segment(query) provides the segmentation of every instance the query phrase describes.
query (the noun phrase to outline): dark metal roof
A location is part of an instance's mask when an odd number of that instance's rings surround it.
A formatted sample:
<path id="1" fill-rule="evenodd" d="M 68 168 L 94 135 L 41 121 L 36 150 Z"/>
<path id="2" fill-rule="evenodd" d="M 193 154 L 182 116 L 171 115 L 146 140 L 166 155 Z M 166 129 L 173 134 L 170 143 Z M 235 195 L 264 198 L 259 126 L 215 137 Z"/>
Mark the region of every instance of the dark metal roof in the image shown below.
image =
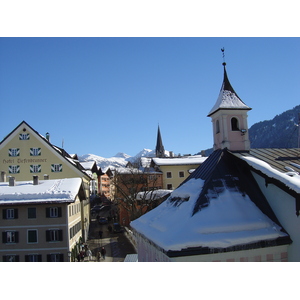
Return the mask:
<path id="1" fill-rule="evenodd" d="M 233 93 L 242 101 L 240 97 L 237 94 L 230 83 L 229 79 L 228 78 L 225 65 L 224 66 L 224 73 L 223 84 L 221 90 L 223 89 L 226 90 L 231 91 Z"/>
<path id="2" fill-rule="evenodd" d="M 247 156 L 254 157 L 263 161 L 267 163 L 272 167 L 277 170 L 285 173 L 289 171 L 286 167 L 294 169 L 296 172 L 300 173 L 300 148 L 258 148 L 256 149 L 252 149 L 248 152 L 239 152 L 233 153 L 237 156 Z"/>
<path id="3" fill-rule="evenodd" d="M 211 195 L 212 191 L 217 194 L 224 191 L 224 189 L 233 189 L 243 194 L 247 194 L 254 203 L 260 208 L 262 212 L 279 225 L 280 225 L 275 215 L 261 191 L 256 181 L 251 173 L 251 167 L 243 160 L 239 159 L 238 155 L 242 153 L 232 153 L 227 148 L 216 150 L 205 160 L 203 164 L 198 167 L 182 184 L 193 178 L 205 180 L 205 184 L 194 208 L 194 214 L 210 203 L 207 196 L 208 190 Z"/>
<path id="4" fill-rule="evenodd" d="M 225 66 L 227 64 L 223 64 L 224 66 L 224 75 L 219 97 L 215 105 L 211 110 L 208 115 L 208 117 L 215 113 L 216 112 L 221 109 L 224 110 L 235 110 L 233 109 L 240 110 L 251 110 L 251 108 L 246 105 L 237 94 L 230 83 L 229 79 L 228 78 Z M 230 104 L 230 105 L 225 101 L 224 103 L 224 91 L 229 91 L 236 96 L 235 101 L 235 105 Z"/>
<path id="5" fill-rule="evenodd" d="M 282 229 L 282 231 L 286 233 L 259 187 L 251 172 L 251 167 L 243 160 L 238 157 L 240 155 L 246 155 L 246 153 L 232 153 L 225 148 L 216 150 L 208 157 L 206 161 L 195 170 L 185 181 L 185 182 L 193 178 L 206 180 L 194 208 L 193 214 L 197 214 L 197 212 L 210 205 L 210 197 L 216 197 L 225 190 L 233 190 L 239 193 L 243 196 L 247 195 L 256 206 L 275 223 L 279 225 Z M 267 241 L 261 241 L 247 245 L 239 245 L 223 249 L 215 249 L 204 247 L 199 247 L 184 249 L 180 251 L 168 251 L 167 255 L 171 257 L 177 256 L 215 253 L 220 252 L 235 251 L 288 244 L 292 242 L 289 236 Z"/>

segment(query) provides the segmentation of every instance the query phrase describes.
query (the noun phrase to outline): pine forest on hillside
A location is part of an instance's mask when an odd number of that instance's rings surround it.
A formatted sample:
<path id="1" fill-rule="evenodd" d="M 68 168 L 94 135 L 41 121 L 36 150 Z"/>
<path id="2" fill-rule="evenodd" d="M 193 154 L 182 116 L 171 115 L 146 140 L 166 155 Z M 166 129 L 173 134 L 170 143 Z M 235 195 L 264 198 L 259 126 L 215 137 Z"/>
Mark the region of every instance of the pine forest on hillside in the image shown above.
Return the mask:
<path id="1" fill-rule="evenodd" d="M 292 109 L 286 111 L 281 114 L 276 116 L 271 120 L 262 121 L 254 124 L 249 130 L 249 136 L 251 144 L 251 148 L 297 148 L 298 146 L 299 121 L 300 115 L 300 104 Z"/>

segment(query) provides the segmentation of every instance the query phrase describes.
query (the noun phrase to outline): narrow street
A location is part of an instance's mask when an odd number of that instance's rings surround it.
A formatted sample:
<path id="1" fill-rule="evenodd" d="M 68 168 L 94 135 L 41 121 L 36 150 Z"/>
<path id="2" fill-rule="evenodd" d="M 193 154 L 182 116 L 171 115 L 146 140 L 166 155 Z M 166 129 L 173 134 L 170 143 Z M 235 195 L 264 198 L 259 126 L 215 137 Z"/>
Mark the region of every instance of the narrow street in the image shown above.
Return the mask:
<path id="1" fill-rule="evenodd" d="M 101 254 L 100 262 L 123 262 L 127 254 L 132 254 L 136 253 L 135 249 L 131 243 L 126 236 L 126 232 L 118 233 L 113 233 L 108 230 L 108 226 L 111 225 L 112 227 L 112 223 L 102 225 L 98 223 L 97 219 L 93 218 L 91 220 L 89 238 L 86 243 L 88 247 L 92 252 L 92 257 L 91 261 L 97 262 L 97 254 L 103 246 L 106 251 L 106 255 L 105 260 Z M 99 231 L 102 231 L 102 239 L 99 235 Z M 83 261 L 89 261 L 87 257 Z"/>

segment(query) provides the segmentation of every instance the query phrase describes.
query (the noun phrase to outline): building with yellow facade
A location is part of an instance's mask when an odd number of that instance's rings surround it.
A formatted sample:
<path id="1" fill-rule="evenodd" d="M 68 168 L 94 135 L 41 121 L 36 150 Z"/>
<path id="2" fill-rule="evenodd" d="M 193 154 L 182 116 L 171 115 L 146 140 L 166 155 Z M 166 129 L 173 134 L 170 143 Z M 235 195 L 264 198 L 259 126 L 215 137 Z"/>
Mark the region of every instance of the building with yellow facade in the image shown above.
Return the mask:
<path id="1" fill-rule="evenodd" d="M 0 261 L 7 262 L 61 262 L 74 260 L 80 249 L 80 244 L 82 241 L 82 221 L 84 209 L 85 195 L 81 178 L 71 178 L 47 180 L 43 180 L 39 181 L 35 175 L 32 181 L 17 181 L 12 177 L 6 182 L 0 182 L 0 199 L 1 219 L 0 228 L 1 234 Z"/>
<path id="2" fill-rule="evenodd" d="M 196 156 L 176 157 L 152 158 L 151 166 L 156 170 L 162 172 L 163 180 L 163 189 L 172 190 L 178 187 L 189 175 L 207 159 L 207 157 L 203 157 L 200 155 L 194 155 Z"/>
<path id="3" fill-rule="evenodd" d="M 23 121 L 10 133 L 0 142 L 0 168 L 1 176 L 0 181 L 4 182 L 12 176 L 16 182 L 25 181 L 31 181 L 34 175 L 38 180 L 49 180 L 71 178 L 80 178 L 83 190 L 81 210 L 81 239 L 84 243 L 88 236 L 90 220 L 90 182 L 92 179 L 85 171 L 79 162 L 71 157 L 65 150 L 50 143 L 49 134 L 45 137 L 40 134 L 24 121 Z"/>

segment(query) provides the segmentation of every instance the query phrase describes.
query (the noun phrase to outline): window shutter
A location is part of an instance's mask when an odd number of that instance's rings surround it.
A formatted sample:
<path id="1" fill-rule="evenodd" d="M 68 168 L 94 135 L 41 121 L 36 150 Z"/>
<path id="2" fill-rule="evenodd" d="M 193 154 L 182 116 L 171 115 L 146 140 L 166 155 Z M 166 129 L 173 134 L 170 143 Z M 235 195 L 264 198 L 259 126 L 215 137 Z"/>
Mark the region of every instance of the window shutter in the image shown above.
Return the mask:
<path id="1" fill-rule="evenodd" d="M 63 241 L 63 230 L 58 230 L 58 239 L 59 241 Z"/>
<path id="2" fill-rule="evenodd" d="M 50 230 L 46 230 L 46 241 L 49 242 L 50 240 Z"/>
<path id="3" fill-rule="evenodd" d="M 47 254 L 47 262 L 51 262 L 51 254 Z"/>
<path id="4" fill-rule="evenodd" d="M 25 262 L 29 262 L 29 255 L 25 255 Z"/>
<path id="5" fill-rule="evenodd" d="M 58 207 L 58 217 L 62 217 L 62 208 L 60 207 Z"/>
<path id="6" fill-rule="evenodd" d="M 2 241 L 3 243 L 7 243 L 7 233 L 6 232 L 2 232 Z"/>
<path id="7" fill-rule="evenodd" d="M 19 233 L 17 230 L 15 233 L 15 242 L 18 243 L 19 241 Z"/>
<path id="8" fill-rule="evenodd" d="M 63 254 L 59 254 L 60 258 L 60 262 L 64 262 L 64 255 Z"/>
<path id="9" fill-rule="evenodd" d="M 14 219 L 18 219 L 18 209 L 14 209 Z"/>
<path id="10" fill-rule="evenodd" d="M 5 255 L 2 256 L 2 261 L 5 262 L 7 262 L 7 256 Z"/>
<path id="11" fill-rule="evenodd" d="M 38 256 L 38 262 L 42 262 L 42 255 L 40 253 Z"/>
<path id="12" fill-rule="evenodd" d="M 19 262 L 19 255 L 16 255 L 15 257 L 15 261 L 18 262 Z"/>
<path id="13" fill-rule="evenodd" d="M 50 216 L 50 208 L 46 208 L 46 217 L 49 218 Z"/>
<path id="14" fill-rule="evenodd" d="M 3 219 L 6 219 L 6 209 L 3 209 L 2 211 Z"/>

